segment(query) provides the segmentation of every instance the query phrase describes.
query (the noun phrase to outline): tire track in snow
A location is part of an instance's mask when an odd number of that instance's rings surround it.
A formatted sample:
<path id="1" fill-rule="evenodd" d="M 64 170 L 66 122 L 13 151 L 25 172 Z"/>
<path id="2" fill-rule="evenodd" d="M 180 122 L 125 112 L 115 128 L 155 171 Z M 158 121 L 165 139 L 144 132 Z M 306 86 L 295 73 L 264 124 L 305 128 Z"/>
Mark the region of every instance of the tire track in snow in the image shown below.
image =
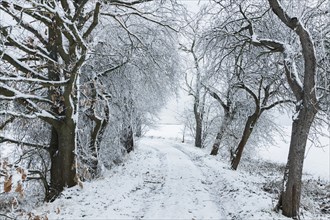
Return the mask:
<path id="1" fill-rule="evenodd" d="M 220 219 L 223 215 L 218 210 L 217 206 L 212 199 L 208 191 L 208 187 L 205 183 L 205 177 L 202 172 L 191 160 L 186 154 L 176 148 L 171 144 L 165 141 L 156 140 L 153 142 L 149 139 L 147 144 L 140 144 L 145 147 L 149 147 L 159 152 L 164 155 L 163 159 L 166 166 L 164 175 L 165 177 L 165 181 L 159 194 L 153 198 L 155 199 L 148 208 L 143 218 L 148 219 Z"/>

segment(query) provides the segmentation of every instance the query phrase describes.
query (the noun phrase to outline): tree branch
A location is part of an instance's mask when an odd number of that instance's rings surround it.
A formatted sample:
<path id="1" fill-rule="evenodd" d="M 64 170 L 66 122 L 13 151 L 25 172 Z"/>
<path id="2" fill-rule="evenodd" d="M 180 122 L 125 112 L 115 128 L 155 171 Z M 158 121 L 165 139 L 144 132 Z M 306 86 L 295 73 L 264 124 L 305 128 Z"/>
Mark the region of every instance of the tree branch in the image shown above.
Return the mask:
<path id="1" fill-rule="evenodd" d="M 147 2 L 150 2 L 154 0 L 137 0 L 130 2 L 122 1 L 118 0 L 106 0 L 107 3 L 109 1 L 110 5 L 117 5 L 117 4 L 125 6 L 131 6 Z"/>
<path id="2" fill-rule="evenodd" d="M 37 79 L 22 77 L 0 77 L 0 82 L 10 82 L 8 81 L 15 82 L 33 83 L 41 85 L 45 87 L 53 87 L 64 86 L 68 84 L 68 80 L 60 81 L 50 81 Z"/>
<path id="3" fill-rule="evenodd" d="M 87 30 L 83 35 L 83 39 L 86 39 L 91 33 L 97 25 L 99 21 L 99 16 L 101 3 L 99 2 L 97 2 L 95 7 L 94 12 L 93 21 Z"/>
<path id="4" fill-rule="evenodd" d="M 274 107 L 281 104 L 288 103 L 296 103 L 292 100 L 282 100 L 275 102 L 268 106 L 264 107 L 261 108 L 261 111 L 269 110 Z"/>
<path id="5" fill-rule="evenodd" d="M 0 125 L 0 131 L 7 125 L 13 122 L 15 118 L 15 117 L 12 116 Z"/>
<path id="6" fill-rule="evenodd" d="M 204 85 L 203 85 L 204 87 L 213 98 L 216 99 L 225 110 L 225 111 L 229 112 L 230 109 L 228 108 L 230 107 L 225 104 L 225 103 L 216 92 L 211 90 L 211 88 Z"/>
<path id="7" fill-rule="evenodd" d="M 254 100 L 254 101 L 256 105 L 256 106 L 260 106 L 260 101 L 255 93 L 250 89 L 243 83 L 239 83 L 235 85 L 235 87 L 243 89 L 249 94 L 251 95 Z"/>
<path id="8" fill-rule="evenodd" d="M 43 145 L 37 144 L 21 141 L 16 140 L 0 135 L 0 143 L 8 142 L 13 143 L 19 145 L 23 145 L 36 148 L 41 149 L 48 151 L 48 147 L 47 145 Z"/>
<path id="9" fill-rule="evenodd" d="M 0 48 L 0 54 L 2 58 L 2 59 L 6 61 L 19 70 L 26 74 L 38 79 L 47 80 L 47 78 L 43 76 L 42 76 L 32 69 L 13 57 L 2 50 Z"/>

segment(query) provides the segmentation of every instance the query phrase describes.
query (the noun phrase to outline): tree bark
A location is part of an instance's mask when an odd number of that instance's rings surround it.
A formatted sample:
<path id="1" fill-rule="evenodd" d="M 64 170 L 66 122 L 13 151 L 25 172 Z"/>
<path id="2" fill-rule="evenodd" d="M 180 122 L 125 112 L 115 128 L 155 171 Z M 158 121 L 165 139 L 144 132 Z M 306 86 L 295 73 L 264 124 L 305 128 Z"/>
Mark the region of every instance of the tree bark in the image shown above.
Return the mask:
<path id="1" fill-rule="evenodd" d="M 280 195 L 277 207 L 282 209 L 283 216 L 299 218 L 299 214 L 301 191 L 301 184 L 303 164 L 306 145 L 310 128 L 319 109 L 316 94 L 316 55 L 312 38 L 307 30 L 298 19 L 291 18 L 284 10 L 277 0 L 269 0 L 270 7 L 277 16 L 284 24 L 298 35 L 302 49 L 302 53 L 304 62 L 304 70 L 303 85 L 297 82 L 297 79 L 291 77 L 291 73 L 288 68 L 285 69 L 287 78 L 291 89 L 295 95 L 297 102 L 297 111 L 298 118 L 293 121 L 290 147 L 287 165 L 287 169 L 284 175 L 283 188 Z"/>
<path id="2" fill-rule="evenodd" d="M 142 135 L 142 121 L 141 116 L 137 116 L 136 121 L 136 127 L 135 136 L 137 137 L 141 137 Z"/>
<path id="3" fill-rule="evenodd" d="M 228 111 L 227 113 L 225 113 L 223 120 L 220 127 L 219 131 L 216 136 L 216 138 L 212 147 L 212 151 L 211 151 L 210 155 L 216 156 L 218 153 L 221 142 L 222 139 L 229 124 L 231 119 L 230 114 Z"/>
<path id="4" fill-rule="evenodd" d="M 297 217 L 299 214 L 300 201 L 301 191 L 301 182 L 303 166 L 306 145 L 308 138 L 309 131 L 315 116 L 317 112 L 311 108 L 302 108 L 298 115 L 298 117 L 293 123 L 292 127 L 290 147 L 287 165 L 283 183 L 284 188 L 281 194 L 279 203 L 277 208 L 281 208 L 283 212 L 283 215 L 290 217 Z"/>
<path id="5" fill-rule="evenodd" d="M 198 100 L 195 100 L 194 107 L 194 112 L 196 125 L 195 132 L 195 146 L 199 148 L 202 148 L 202 116 L 202 112 L 201 114 L 198 110 L 199 103 L 200 104 Z"/>
<path id="6" fill-rule="evenodd" d="M 129 153 L 134 150 L 134 135 L 133 131 L 132 126 L 128 126 L 127 128 L 124 128 L 122 138 L 121 140 L 124 147 L 127 153 Z"/>
<path id="7" fill-rule="evenodd" d="M 249 116 L 247 121 L 246 122 L 242 137 L 235 151 L 233 158 L 231 162 L 231 167 L 233 170 L 237 170 L 239 164 L 242 156 L 243 151 L 248 140 L 260 115 L 258 112 L 257 112 L 250 116 Z"/>
<path id="8" fill-rule="evenodd" d="M 64 121 L 57 126 L 53 128 L 51 138 L 50 153 L 51 163 L 50 176 L 51 180 L 50 185 L 50 190 L 46 196 L 46 201 L 50 202 L 56 199 L 65 187 L 71 187 L 77 184 L 76 177 L 75 154 L 76 138 L 75 134 L 76 126 L 75 122 L 71 119 Z"/>

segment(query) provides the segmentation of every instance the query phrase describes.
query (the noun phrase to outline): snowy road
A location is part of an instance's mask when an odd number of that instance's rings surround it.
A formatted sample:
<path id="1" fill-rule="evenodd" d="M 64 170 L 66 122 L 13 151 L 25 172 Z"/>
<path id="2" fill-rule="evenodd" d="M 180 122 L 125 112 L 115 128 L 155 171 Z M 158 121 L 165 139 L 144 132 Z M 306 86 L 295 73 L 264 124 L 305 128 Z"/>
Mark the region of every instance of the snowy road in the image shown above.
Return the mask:
<path id="1" fill-rule="evenodd" d="M 174 144 L 165 140 L 158 139 L 144 138 L 139 143 L 138 149 L 130 155 L 125 164 L 115 168 L 104 175 L 105 177 L 91 183 L 84 183 L 83 190 L 76 187 L 65 190 L 63 197 L 57 200 L 53 203 L 45 206 L 38 210 L 39 213 L 47 213 L 48 219 L 224 219 L 222 214 L 209 193 L 209 187 L 202 172 L 185 153 L 176 148 Z"/>
<path id="2" fill-rule="evenodd" d="M 238 220 L 249 219 L 286 219 L 279 213 L 273 211 L 278 194 L 268 190 L 270 184 L 276 184 L 282 177 L 282 173 L 276 165 L 263 162 L 254 161 L 241 166 L 240 170 L 236 171 L 231 170 L 229 164 L 218 157 L 209 156 L 209 149 L 199 149 L 190 144 L 181 144 L 180 131 L 169 125 L 170 129 L 159 129 L 138 141 L 137 149 L 127 156 L 123 164 L 114 166 L 111 170 L 103 173 L 103 177 L 91 182 L 84 182 L 82 190 L 78 186 L 64 190 L 62 197 L 52 203 L 43 205 L 32 212 L 36 216 L 46 216 L 50 219 L 139 219 L 222 219 L 234 219 Z M 304 219 L 329 219 L 329 215 L 304 211 Z M 303 203 L 310 204 L 311 199 L 307 198 Z M 325 185 L 321 188 L 326 192 Z M 322 203 L 315 203 L 315 207 Z M 314 207 L 309 210 L 316 210 Z"/>
<path id="3" fill-rule="evenodd" d="M 173 147 L 174 146 L 158 140 L 158 142 L 141 144 L 141 146 L 152 149 L 159 152 L 162 156 L 162 159 L 165 166 L 164 171 L 165 178 L 162 189 L 160 191 L 159 195 L 155 197 L 155 200 L 148 209 L 145 215 L 145 219 L 175 219 L 179 218 L 186 219 L 221 219 L 222 217 L 217 208 L 208 191 L 210 190 L 206 184 L 205 179 L 201 171 L 191 160 L 188 156 L 179 150 Z"/>

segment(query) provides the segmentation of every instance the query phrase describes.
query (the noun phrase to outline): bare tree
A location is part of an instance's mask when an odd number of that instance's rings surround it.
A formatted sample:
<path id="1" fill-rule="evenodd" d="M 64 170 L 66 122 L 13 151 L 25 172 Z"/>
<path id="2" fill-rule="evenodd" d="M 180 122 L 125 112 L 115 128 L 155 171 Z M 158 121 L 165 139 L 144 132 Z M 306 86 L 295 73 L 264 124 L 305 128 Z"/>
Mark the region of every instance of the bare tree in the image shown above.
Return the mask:
<path id="1" fill-rule="evenodd" d="M 261 10 L 262 6 L 250 5 L 246 2 L 238 2 L 232 14 L 237 14 L 237 17 L 227 23 L 240 25 L 239 30 L 234 31 L 233 26 L 226 27 L 228 31 L 231 27 L 233 31 L 224 33 L 232 36 L 236 43 L 248 43 L 256 47 L 262 48 L 266 51 L 260 52 L 260 58 L 263 54 L 280 53 L 283 57 L 281 62 L 276 61 L 278 66 L 281 66 L 280 70 L 284 72 L 287 83 L 295 99 L 296 111 L 293 121 L 289 155 L 283 182 L 283 187 L 277 208 L 282 209 L 284 215 L 291 217 L 298 217 L 299 213 L 302 171 L 307 140 L 309 132 L 316 116 L 320 109 L 320 101 L 317 97 L 317 92 L 321 91 L 318 87 L 316 82 L 317 74 L 317 66 L 321 59 L 317 59 L 315 42 L 307 28 L 308 18 L 301 18 L 290 16 L 277 0 L 269 0 L 270 12 L 267 9 Z M 275 22 L 273 29 L 263 28 L 266 22 L 270 22 L 268 19 L 272 18 L 273 14 L 281 22 Z M 274 33 L 272 38 L 263 38 L 259 36 L 268 32 Z M 283 29 L 282 24 L 286 27 L 286 34 L 281 34 Z M 317 7 L 328 2 L 323 0 Z M 299 49 L 300 56 L 294 51 Z M 274 39 L 275 35 L 279 39 Z M 289 37 L 290 41 L 286 41 Z"/>
<path id="2" fill-rule="evenodd" d="M 88 1 L 70 0 L 66 1 L 18 1 L 14 3 L 10 1 L 0 1 L 0 11 L 5 14 L 7 23 L 1 21 L 0 50 L 1 64 L 0 71 L 0 98 L 2 102 L 11 103 L 11 108 L 1 109 L 0 115 L 26 119 L 30 121 L 36 118 L 38 122 L 48 124 L 50 129 L 49 134 L 50 143 L 46 150 L 49 154 L 50 160 L 50 185 L 46 198 L 49 202 L 57 197 L 64 188 L 74 186 L 80 181 L 77 172 L 77 148 L 83 143 L 79 139 L 79 125 L 81 117 L 79 113 L 84 112 L 92 122 L 88 140 L 89 149 L 93 152 L 92 156 L 95 160 L 94 169 L 97 163 L 97 155 L 104 132 L 109 120 L 109 98 L 99 86 L 97 79 L 93 76 L 88 78 L 91 82 L 92 92 L 87 94 L 92 102 L 87 107 L 81 105 L 81 72 L 83 65 L 89 56 L 89 49 L 96 43 L 91 34 L 98 24 L 101 15 L 110 17 L 117 22 L 122 29 L 129 34 L 128 41 L 133 39 L 141 45 L 143 41 L 129 30 L 130 23 L 124 23 L 126 18 L 132 16 L 169 28 L 169 26 L 160 22 L 160 15 L 150 13 L 146 16 L 138 5 L 152 1 L 106 1 L 93 3 Z M 102 115 L 98 115 L 96 108 L 101 101 L 103 104 Z M 101 11 L 109 8 L 113 9 L 109 11 Z M 16 140 L 11 140 L 14 144 Z"/>
<path id="3" fill-rule="evenodd" d="M 288 57 L 284 58 L 285 71 L 289 85 L 296 98 L 296 116 L 293 121 L 291 139 L 288 160 L 284 177 L 284 187 L 281 193 L 278 205 L 283 211 L 283 214 L 289 217 L 295 217 L 299 216 L 299 212 L 301 191 L 301 186 L 302 172 L 306 146 L 309 132 L 315 117 L 319 109 L 316 94 L 315 83 L 317 63 L 314 45 L 312 37 L 302 22 L 296 17 L 289 16 L 277 0 L 269 0 L 269 3 L 272 10 L 284 24 L 298 35 L 301 45 L 304 65 L 303 82 L 301 82 L 294 66 L 296 64 Z M 285 50 L 287 49 L 284 44 L 276 44 L 277 48 L 281 48 L 283 52 L 290 56 L 290 52 Z"/>
<path id="4" fill-rule="evenodd" d="M 249 115 L 246 121 L 240 142 L 235 150 L 232 155 L 233 155 L 231 163 L 232 169 L 236 170 L 240 162 L 244 148 L 248 141 L 250 136 L 252 133 L 260 117 L 263 113 L 265 111 L 272 109 L 277 106 L 286 103 L 293 102 L 289 99 L 273 99 L 281 92 L 282 88 L 280 88 L 282 84 L 281 82 L 275 82 L 278 81 L 276 78 L 266 79 L 262 76 L 256 79 L 259 81 L 259 85 L 256 91 L 254 91 L 242 82 L 237 85 L 237 87 L 242 89 L 246 91 L 252 98 L 254 103 L 254 110 L 251 115 Z"/>
<path id="5" fill-rule="evenodd" d="M 22 28 L 28 34 L 17 35 L 17 30 L 14 25 L 1 25 L 2 41 L 2 46 L 0 50 L 2 65 L 8 66 L 1 76 L 1 94 L 3 100 L 12 100 L 23 107 L 22 111 L 1 111 L 2 114 L 25 118 L 38 118 L 52 126 L 50 145 L 48 150 L 51 160 L 51 184 L 47 199 L 51 200 L 62 191 L 64 187 L 76 185 L 77 181 L 75 159 L 75 152 L 77 144 L 77 137 L 76 132 L 79 107 L 79 80 L 81 67 L 86 59 L 88 48 L 86 41 L 97 24 L 101 4 L 97 2 L 94 6 L 88 5 L 86 1 L 76 1 L 73 8 L 64 0 L 61 5 L 57 1 L 42 3 L 37 1 L 33 2 L 26 1 L 21 4 L 2 1 L 0 10 L 12 19 L 12 23 L 16 23 L 16 27 Z M 16 83 L 15 87 L 11 86 Z"/>
<path id="6" fill-rule="evenodd" d="M 204 119 L 205 103 L 206 93 L 202 85 L 203 77 L 205 69 L 205 66 L 203 66 L 204 56 L 199 48 L 199 36 L 201 31 L 201 27 L 203 23 L 203 17 L 204 12 L 202 11 L 193 17 L 189 16 L 189 20 L 185 21 L 187 24 L 184 29 L 183 34 L 183 40 L 184 42 L 180 44 L 180 49 L 184 52 L 191 56 L 191 60 L 193 68 L 189 68 L 187 67 L 185 79 L 188 94 L 193 97 L 193 112 L 195 121 L 194 138 L 196 147 L 201 148 L 203 147 L 203 127 Z"/>

